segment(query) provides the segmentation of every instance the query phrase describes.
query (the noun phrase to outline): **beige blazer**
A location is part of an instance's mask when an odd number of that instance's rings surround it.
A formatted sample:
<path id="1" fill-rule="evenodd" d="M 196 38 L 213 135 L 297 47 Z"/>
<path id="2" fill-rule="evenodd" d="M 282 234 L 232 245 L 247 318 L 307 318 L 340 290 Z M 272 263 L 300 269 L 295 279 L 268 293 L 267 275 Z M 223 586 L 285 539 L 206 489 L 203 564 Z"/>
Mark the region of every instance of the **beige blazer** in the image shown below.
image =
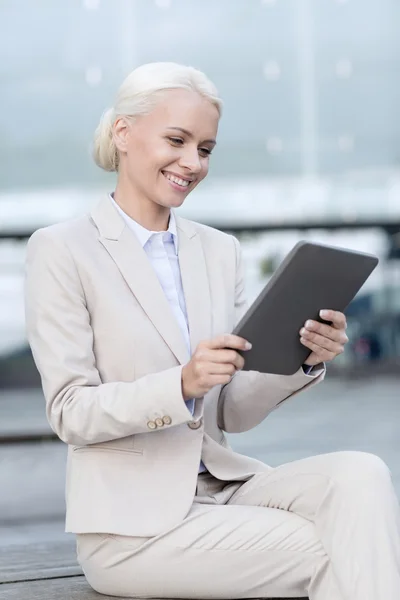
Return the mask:
<path id="1" fill-rule="evenodd" d="M 104 197 L 91 214 L 38 230 L 32 236 L 27 245 L 25 296 L 27 335 L 42 382 L 48 419 L 53 430 L 68 446 L 66 493 L 66 532 L 103 532 L 136 536 L 155 536 L 181 522 L 189 510 L 195 494 L 199 464 L 201 457 L 210 472 L 224 480 L 245 480 L 266 467 L 258 461 L 232 452 L 223 432 L 241 432 L 256 426 L 281 402 L 296 392 L 321 380 L 324 374 L 314 377 L 305 375 L 302 370 L 290 377 L 241 371 L 224 387 L 216 386 L 203 398 L 196 400 L 194 416 L 186 408 L 181 389 L 181 368 L 190 358 L 181 332 L 145 252 L 108 197 Z M 176 216 L 179 241 L 179 259 L 188 316 L 192 352 L 200 341 L 230 331 L 246 307 L 239 244 L 235 237 Z"/>

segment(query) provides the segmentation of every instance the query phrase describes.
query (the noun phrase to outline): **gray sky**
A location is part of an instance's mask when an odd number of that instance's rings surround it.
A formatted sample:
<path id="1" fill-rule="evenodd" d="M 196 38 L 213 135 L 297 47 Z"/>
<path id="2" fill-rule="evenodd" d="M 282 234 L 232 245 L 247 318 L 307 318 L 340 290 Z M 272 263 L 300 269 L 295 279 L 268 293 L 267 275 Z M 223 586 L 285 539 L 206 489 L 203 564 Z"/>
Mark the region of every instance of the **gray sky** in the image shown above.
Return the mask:
<path id="1" fill-rule="evenodd" d="M 400 102 L 400 2 L 394 0 L 173 0 L 139 0 L 3 0 L 0 6 L 0 135 L 0 189 L 27 188 L 46 185 L 95 185 L 105 180 L 103 174 L 91 163 L 88 148 L 100 114 L 111 103 L 115 91 L 125 75 L 138 64 L 156 60 L 173 60 L 193 65 L 203 70 L 215 81 L 225 102 L 218 147 L 213 156 L 213 172 L 216 177 L 295 176 L 306 173 L 335 175 L 354 170 L 398 167 L 400 155 L 400 124 L 397 113 Z"/>

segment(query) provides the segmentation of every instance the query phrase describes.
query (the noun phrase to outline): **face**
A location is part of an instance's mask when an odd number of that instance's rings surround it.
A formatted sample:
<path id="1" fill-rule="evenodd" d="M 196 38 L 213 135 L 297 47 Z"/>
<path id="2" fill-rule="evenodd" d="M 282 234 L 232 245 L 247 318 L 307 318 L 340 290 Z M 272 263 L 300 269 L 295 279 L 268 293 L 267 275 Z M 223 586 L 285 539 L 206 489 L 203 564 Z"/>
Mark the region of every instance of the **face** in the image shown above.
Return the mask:
<path id="1" fill-rule="evenodd" d="M 219 118 L 218 110 L 212 103 L 195 92 L 180 90 L 169 90 L 149 114 L 138 118 L 134 122 L 121 118 L 116 122 L 114 136 L 120 155 L 119 179 L 123 178 L 128 183 L 129 191 L 140 203 L 143 208 L 150 203 L 166 208 L 180 207 L 186 197 L 207 175 L 211 153 L 215 145 Z"/>

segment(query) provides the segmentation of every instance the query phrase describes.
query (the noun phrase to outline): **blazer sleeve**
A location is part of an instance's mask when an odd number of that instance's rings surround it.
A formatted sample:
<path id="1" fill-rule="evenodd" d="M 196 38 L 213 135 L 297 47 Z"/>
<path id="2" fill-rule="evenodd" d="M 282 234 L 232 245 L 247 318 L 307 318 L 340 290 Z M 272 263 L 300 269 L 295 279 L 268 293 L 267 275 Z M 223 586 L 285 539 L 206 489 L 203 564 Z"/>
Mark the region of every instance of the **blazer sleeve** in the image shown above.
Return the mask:
<path id="1" fill-rule="evenodd" d="M 322 369 L 318 369 L 315 373 L 305 374 L 302 368 L 292 376 L 286 376 L 250 371 L 240 371 L 232 378 L 231 382 L 223 387 L 220 394 L 218 404 L 218 424 L 221 429 L 229 433 L 236 433 L 249 430 L 261 423 L 271 411 L 284 401 L 301 391 L 307 389 L 323 380 L 326 370 L 324 364 Z M 236 266 L 235 299 L 235 322 L 237 323 L 247 309 L 247 304 L 244 281 L 243 265 L 240 246 L 238 240 L 232 236 L 235 248 Z"/>
<path id="2" fill-rule="evenodd" d="M 181 366 L 143 377 L 133 382 L 102 382 L 96 366 L 90 315 L 86 305 L 84 292 L 73 257 L 65 242 L 50 227 L 36 231 L 30 239 L 27 246 L 25 277 L 25 306 L 26 332 L 35 363 L 40 373 L 46 404 L 47 417 L 52 428 L 63 442 L 74 445 L 83 445 L 107 441 L 153 430 L 149 429 L 148 423 L 159 417 L 169 417 L 163 429 L 189 422 L 193 418 L 183 399 L 181 384 Z"/>

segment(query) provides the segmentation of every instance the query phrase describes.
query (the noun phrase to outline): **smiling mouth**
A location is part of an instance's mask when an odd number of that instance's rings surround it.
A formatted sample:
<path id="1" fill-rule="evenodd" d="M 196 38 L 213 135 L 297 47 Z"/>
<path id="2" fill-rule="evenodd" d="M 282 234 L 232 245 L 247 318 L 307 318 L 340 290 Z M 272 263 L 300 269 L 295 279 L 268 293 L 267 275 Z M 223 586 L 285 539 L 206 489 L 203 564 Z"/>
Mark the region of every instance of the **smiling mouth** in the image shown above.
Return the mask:
<path id="1" fill-rule="evenodd" d="M 183 189 L 188 188 L 192 181 L 190 180 L 180 178 L 167 172 L 162 171 L 164 177 L 173 183 L 179 186 Z"/>

